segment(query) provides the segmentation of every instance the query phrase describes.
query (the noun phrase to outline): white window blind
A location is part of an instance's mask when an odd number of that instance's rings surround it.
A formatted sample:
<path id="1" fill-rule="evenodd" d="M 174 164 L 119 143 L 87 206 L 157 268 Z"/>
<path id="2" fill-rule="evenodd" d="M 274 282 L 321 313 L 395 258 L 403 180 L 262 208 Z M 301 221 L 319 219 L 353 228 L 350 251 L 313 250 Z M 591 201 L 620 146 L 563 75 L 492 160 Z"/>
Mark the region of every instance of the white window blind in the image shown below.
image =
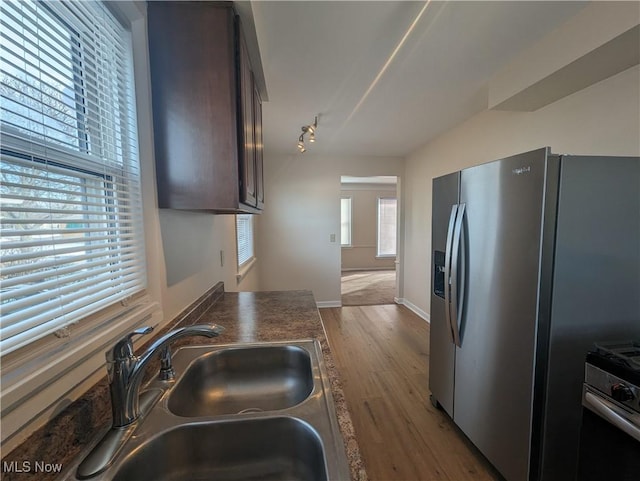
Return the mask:
<path id="1" fill-rule="evenodd" d="M 341 236 L 340 238 L 341 242 L 341 246 L 351 246 L 351 230 L 352 208 L 352 198 L 341 198 Z"/>
<path id="2" fill-rule="evenodd" d="M 254 257 L 254 247 L 253 224 L 253 216 L 249 214 L 238 214 L 236 217 L 237 252 L 237 257 L 238 267 L 241 267 Z"/>
<path id="3" fill-rule="evenodd" d="M 0 295 L 0 352 L 9 353 L 115 303 L 120 302 L 144 288 L 146 282 L 144 261 L 141 200 L 130 35 L 101 2 L 48 2 L 3 0 L 0 6 L 1 37 L 0 66 L 1 131 L 2 135 L 0 209 L 2 285 Z"/>
<path id="4" fill-rule="evenodd" d="M 378 198 L 378 215 L 377 256 L 381 257 L 388 256 L 396 256 L 396 229 L 397 207 L 397 198 Z"/>

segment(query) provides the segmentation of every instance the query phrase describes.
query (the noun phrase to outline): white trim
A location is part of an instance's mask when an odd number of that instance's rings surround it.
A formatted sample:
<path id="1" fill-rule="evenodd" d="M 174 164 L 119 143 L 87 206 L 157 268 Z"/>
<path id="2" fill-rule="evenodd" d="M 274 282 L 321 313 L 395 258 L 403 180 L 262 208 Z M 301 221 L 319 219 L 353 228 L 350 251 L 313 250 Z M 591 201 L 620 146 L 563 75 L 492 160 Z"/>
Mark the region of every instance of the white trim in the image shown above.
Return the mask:
<path id="1" fill-rule="evenodd" d="M 342 307 L 342 305 L 341 301 L 316 301 L 316 304 L 317 308 L 325 308 Z"/>
<path id="2" fill-rule="evenodd" d="M 375 267 L 361 267 L 347 268 L 343 268 L 342 267 L 341 272 L 362 271 L 391 271 L 395 272 L 396 271 L 395 267 L 373 266 Z"/>
<path id="3" fill-rule="evenodd" d="M 157 260 L 164 258 L 161 243 L 161 234 L 157 200 L 154 148 L 153 141 L 153 126 L 151 100 L 151 83 L 148 52 L 148 42 L 146 8 L 146 1 L 124 1 L 108 2 L 109 7 L 117 10 L 131 20 L 131 27 L 136 109 L 138 125 L 139 156 L 142 197 L 145 243 L 147 282 L 147 291 L 153 300 L 161 302 L 164 288 L 163 282 L 166 277 L 164 264 Z"/>
<path id="4" fill-rule="evenodd" d="M 406 299 L 402 298 L 394 298 L 395 302 L 406 307 L 427 322 L 430 323 L 430 317 L 428 313 Z"/>
<path id="5" fill-rule="evenodd" d="M 236 279 L 239 284 L 246 276 L 256 263 L 258 258 L 254 256 L 249 260 L 239 267 L 238 272 L 236 275 Z"/>
<path id="6" fill-rule="evenodd" d="M 369 183 L 352 184 L 341 182 L 341 192 L 358 191 L 380 191 L 397 192 L 397 184 Z"/>
<path id="7" fill-rule="evenodd" d="M 357 185 L 368 184 L 376 186 L 385 185 L 396 185 L 398 176 L 392 175 L 370 176 L 357 176 L 341 175 L 341 184 L 346 185 Z"/>

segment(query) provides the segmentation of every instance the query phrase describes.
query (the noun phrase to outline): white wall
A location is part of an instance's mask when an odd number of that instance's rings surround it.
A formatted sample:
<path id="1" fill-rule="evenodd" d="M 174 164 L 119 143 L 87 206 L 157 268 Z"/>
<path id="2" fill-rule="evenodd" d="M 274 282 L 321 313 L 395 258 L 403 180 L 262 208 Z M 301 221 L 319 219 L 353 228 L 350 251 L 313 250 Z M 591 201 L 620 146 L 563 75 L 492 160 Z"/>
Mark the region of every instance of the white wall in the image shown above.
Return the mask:
<path id="1" fill-rule="evenodd" d="M 554 153 L 620 155 L 640 156 L 640 67 L 637 66 L 533 112 L 484 111 L 433 140 L 407 158 L 403 192 L 405 201 L 404 297 L 414 305 L 428 313 L 430 296 L 431 190 L 432 178 L 470 166 L 549 145 Z"/>
<path id="2" fill-rule="evenodd" d="M 340 301 L 340 175 L 361 176 L 391 175 L 401 177 L 403 173 L 404 160 L 397 158 L 331 157 L 315 156 L 308 152 L 304 154 L 282 155 L 265 154 L 265 210 L 258 222 L 259 241 L 257 251 L 260 264 L 259 283 L 261 290 L 307 289 L 313 291 L 316 301 L 324 305 L 338 305 Z M 335 234 L 335 242 L 330 241 L 331 234 Z"/>
<path id="3" fill-rule="evenodd" d="M 237 249 L 235 231 L 235 215 L 215 215 L 204 213 L 186 212 L 164 209 L 159 211 L 161 247 L 155 258 L 151 258 L 150 262 L 164 264 L 165 268 L 165 276 L 162 280 L 162 305 L 165 319 L 172 319 L 186 307 L 219 281 L 224 281 L 226 291 L 253 290 L 257 289 L 257 263 L 240 284 L 236 281 L 237 265 Z M 223 251 L 222 262 L 220 252 Z"/>

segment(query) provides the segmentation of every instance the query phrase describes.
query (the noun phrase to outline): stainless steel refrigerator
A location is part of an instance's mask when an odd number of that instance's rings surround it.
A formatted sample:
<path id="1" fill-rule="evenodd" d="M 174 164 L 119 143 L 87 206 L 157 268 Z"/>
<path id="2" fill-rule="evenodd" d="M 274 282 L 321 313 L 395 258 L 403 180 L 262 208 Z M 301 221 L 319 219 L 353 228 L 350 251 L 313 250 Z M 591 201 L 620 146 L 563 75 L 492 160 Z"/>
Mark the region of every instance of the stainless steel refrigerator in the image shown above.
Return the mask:
<path id="1" fill-rule="evenodd" d="M 433 180 L 431 329 L 429 385 L 433 402 L 444 409 L 462 431 L 508 481 L 541 480 L 575 480 L 581 417 L 581 400 L 585 355 L 595 341 L 639 338 L 640 334 L 640 158 L 553 155 L 545 148 L 465 169 Z"/>

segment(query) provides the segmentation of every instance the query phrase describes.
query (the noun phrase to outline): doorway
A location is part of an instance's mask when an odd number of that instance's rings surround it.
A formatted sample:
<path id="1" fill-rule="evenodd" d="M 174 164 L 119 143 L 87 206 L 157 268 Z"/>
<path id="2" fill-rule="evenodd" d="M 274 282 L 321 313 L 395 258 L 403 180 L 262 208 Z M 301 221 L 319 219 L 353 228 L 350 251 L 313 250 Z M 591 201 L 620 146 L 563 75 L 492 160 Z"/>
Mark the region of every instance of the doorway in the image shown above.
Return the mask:
<path id="1" fill-rule="evenodd" d="M 398 211 L 398 180 L 396 176 L 381 176 L 363 177 L 341 176 L 341 301 L 343 306 L 389 304 L 395 303 L 397 288 L 397 258 L 399 209 Z"/>

